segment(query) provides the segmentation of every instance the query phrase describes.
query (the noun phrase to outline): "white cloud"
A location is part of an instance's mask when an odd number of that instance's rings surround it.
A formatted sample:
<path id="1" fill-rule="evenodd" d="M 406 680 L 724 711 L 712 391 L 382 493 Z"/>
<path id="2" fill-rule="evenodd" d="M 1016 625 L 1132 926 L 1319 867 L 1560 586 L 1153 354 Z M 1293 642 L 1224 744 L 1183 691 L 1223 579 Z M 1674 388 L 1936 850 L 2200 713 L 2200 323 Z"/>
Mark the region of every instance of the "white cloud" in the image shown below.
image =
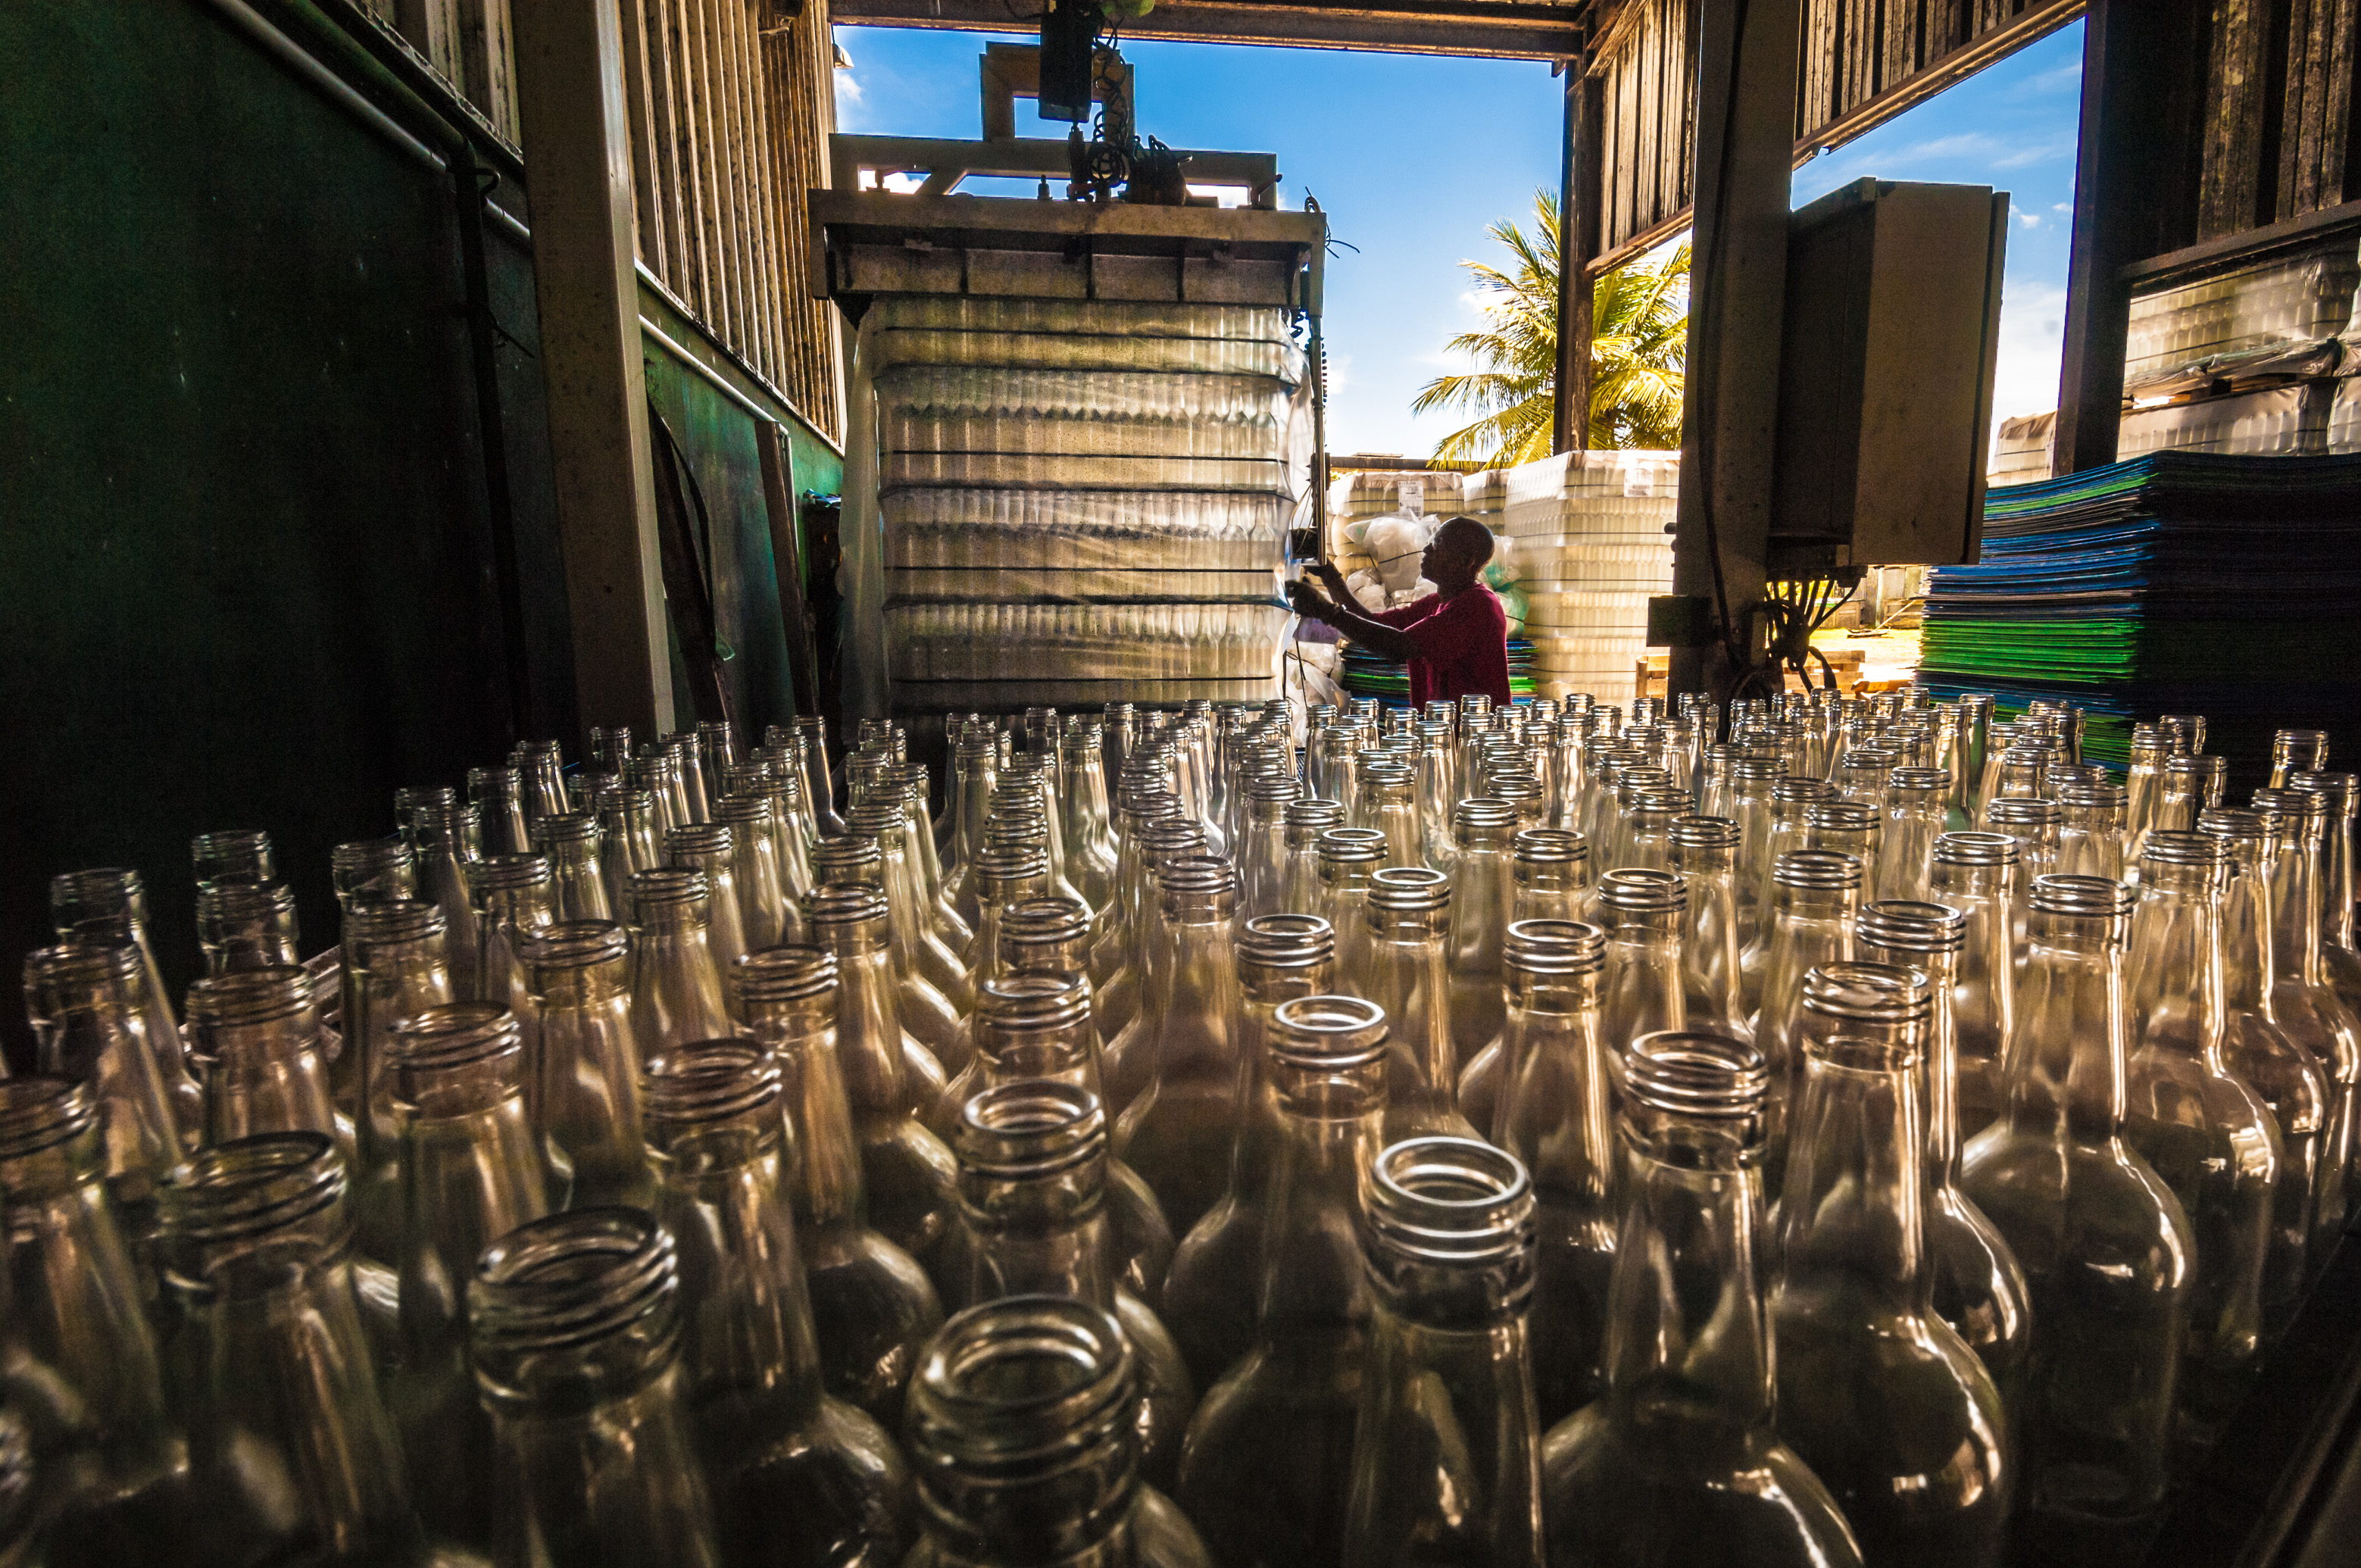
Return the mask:
<path id="1" fill-rule="evenodd" d="M 2004 285 L 1993 402 L 1994 420 L 2050 411 L 2057 407 L 2066 296 L 2063 287 L 2010 280 Z"/>
<path id="2" fill-rule="evenodd" d="M 2018 220 L 2025 228 L 2029 229 L 2038 228 L 2042 221 L 2040 214 L 2027 213 L 2018 214 Z"/>

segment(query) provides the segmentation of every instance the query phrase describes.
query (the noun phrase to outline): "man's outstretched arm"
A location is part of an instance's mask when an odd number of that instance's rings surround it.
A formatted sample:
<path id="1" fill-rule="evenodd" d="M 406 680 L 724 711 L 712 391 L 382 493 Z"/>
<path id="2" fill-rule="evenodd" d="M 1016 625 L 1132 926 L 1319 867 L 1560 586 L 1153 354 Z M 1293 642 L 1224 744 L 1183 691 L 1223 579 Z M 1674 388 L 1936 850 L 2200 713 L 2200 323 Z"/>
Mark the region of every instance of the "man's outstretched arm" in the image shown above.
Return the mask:
<path id="1" fill-rule="evenodd" d="M 1329 599 L 1305 582 L 1297 581 L 1287 584 L 1289 600 L 1298 613 L 1328 625 L 1384 657 L 1405 663 L 1417 655 L 1417 644 L 1407 632 L 1378 620 L 1352 605 L 1340 575 L 1333 565 L 1323 561 L 1311 567 L 1336 597 Z"/>

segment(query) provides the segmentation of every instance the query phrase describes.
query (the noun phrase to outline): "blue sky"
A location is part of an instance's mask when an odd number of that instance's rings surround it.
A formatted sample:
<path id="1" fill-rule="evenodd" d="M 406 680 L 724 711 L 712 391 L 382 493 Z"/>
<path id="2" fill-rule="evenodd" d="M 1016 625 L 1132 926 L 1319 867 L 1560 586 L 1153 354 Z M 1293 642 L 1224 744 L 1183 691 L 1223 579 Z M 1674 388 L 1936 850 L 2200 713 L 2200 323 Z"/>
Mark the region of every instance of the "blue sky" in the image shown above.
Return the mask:
<path id="1" fill-rule="evenodd" d="M 1137 71 L 1137 104 L 1142 130 L 1177 147 L 1277 153 L 1283 206 L 1299 209 L 1308 190 L 1328 212 L 1336 246 L 1328 264 L 1324 328 L 1331 356 L 1330 448 L 1422 455 L 1465 417 L 1409 411 L 1415 392 L 1436 375 L 1466 367 L 1444 349 L 1452 335 L 1484 324 L 1461 259 L 1499 258 L 1487 226 L 1507 217 L 1530 225 L 1534 189 L 1558 184 L 1564 84 L 1543 63 L 1129 40 L 1122 48 Z M 1995 405 L 1996 417 L 2055 407 L 2079 96 L 2081 27 L 2079 22 L 1796 172 L 1794 196 L 1798 204 L 1861 176 L 1989 184 L 2012 192 L 2012 222 Z M 836 31 L 853 69 L 837 71 L 840 130 L 969 139 L 981 136 L 977 63 L 988 34 L 844 27 Z M 1037 120 L 1020 104 L 1019 134 L 1063 137 L 1065 126 Z"/>

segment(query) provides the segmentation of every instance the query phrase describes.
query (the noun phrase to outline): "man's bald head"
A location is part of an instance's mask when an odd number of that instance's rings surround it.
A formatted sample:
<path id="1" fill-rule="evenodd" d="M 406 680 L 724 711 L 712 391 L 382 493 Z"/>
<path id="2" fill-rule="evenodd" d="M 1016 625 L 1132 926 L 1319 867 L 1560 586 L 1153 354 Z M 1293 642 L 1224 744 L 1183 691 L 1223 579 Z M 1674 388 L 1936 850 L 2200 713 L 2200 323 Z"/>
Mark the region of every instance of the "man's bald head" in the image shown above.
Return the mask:
<path id="1" fill-rule="evenodd" d="M 1481 522 L 1464 515 L 1452 517 L 1441 524 L 1428 545 L 1422 564 L 1423 575 L 1447 595 L 1466 586 L 1491 558 L 1494 552 L 1494 537 Z"/>

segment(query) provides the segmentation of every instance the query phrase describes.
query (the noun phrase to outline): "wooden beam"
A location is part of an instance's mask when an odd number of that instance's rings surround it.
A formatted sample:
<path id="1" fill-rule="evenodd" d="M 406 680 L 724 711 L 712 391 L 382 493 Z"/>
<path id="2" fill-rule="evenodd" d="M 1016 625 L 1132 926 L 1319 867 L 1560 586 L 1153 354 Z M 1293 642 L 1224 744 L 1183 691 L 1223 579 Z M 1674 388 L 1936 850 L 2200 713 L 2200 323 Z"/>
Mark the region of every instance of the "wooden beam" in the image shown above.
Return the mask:
<path id="1" fill-rule="evenodd" d="M 1587 447 L 1594 318 L 1595 287 L 1588 265 L 1600 245 L 1603 188 L 1603 84 L 1580 69 L 1567 72 L 1564 183 L 1561 199 L 1559 325 L 1553 452 L 1565 452 Z"/>
<path id="2" fill-rule="evenodd" d="M 1699 21 L 1693 191 L 1697 216 L 1674 578 L 1675 594 L 1705 598 L 1712 606 L 1719 638 L 1712 645 L 1673 650 L 1671 691 L 1717 691 L 1726 698 L 1754 661 L 1754 625 L 1764 591 L 1773 482 L 1803 0 L 1753 0 L 1749 5 L 1708 5 Z"/>
<path id="3" fill-rule="evenodd" d="M 1386 4 L 1283 4 L 1262 0 L 1167 0 L 1141 19 L 1126 18 L 1125 38 L 1153 38 L 1521 59 L 1572 59 L 1584 52 L 1585 21 L 1594 8 L 1587 5 L 1538 3 L 1534 0 L 1386 0 Z M 1001 0 L 835 0 L 829 11 L 835 23 L 1005 33 L 1023 25 Z"/>
<path id="4" fill-rule="evenodd" d="M 2039 0 L 2016 16 L 1927 61 L 1924 66 L 1823 125 L 1800 126 L 1795 153 L 1799 160 L 1841 146 L 1883 125 L 1958 82 L 2073 22 L 2084 13 L 2086 0 Z"/>
<path id="5" fill-rule="evenodd" d="M 513 13 L 520 122 L 533 178 L 533 262 L 555 502 L 564 559 L 580 718 L 589 724 L 624 724 L 652 735 L 675 729 L 639 319 L 622 33 L 617 0 L 579 0 L 566 5 L 519 5 Z"/>
<path id="6" fill-rule="evenodd" d="M 2323 208 L 2260 228 L 2210 240 L 2122 266 L 2117 269 L 2117 280 L 2132 288 L 2166 281 L 2185 281 L 2203 274 L 2237 267 L 2284 250 L 2307 247 L 2333 235 L 2361 228 L 2361 200 Z"/>
<path id="7" fill-rule="evenodd" d="M 2131 288 L 2124 268 L 2166 248 L 2159 238 L 2184 222 L 2189 202 L 2189 157 L 2195 145 L 2194 104 L 2204 57 L 2198 46 L 2207 0 L 2090 0 L 2085 28 L 2081 109 L 2054 468 L 2060 476 L 2115 462 L 2120 424 Z"/>

